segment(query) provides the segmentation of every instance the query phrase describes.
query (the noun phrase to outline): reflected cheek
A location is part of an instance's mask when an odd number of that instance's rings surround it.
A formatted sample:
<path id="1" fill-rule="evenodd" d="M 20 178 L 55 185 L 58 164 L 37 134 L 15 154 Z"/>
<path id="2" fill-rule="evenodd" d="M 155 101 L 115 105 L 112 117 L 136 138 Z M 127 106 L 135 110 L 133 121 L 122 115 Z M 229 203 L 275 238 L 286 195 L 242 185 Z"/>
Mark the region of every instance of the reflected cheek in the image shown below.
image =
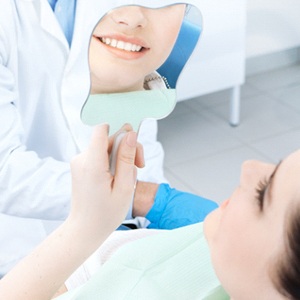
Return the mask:
<path id="1" fill-rule="evenodd" d="M 143 65 L 145 70 L 146 69 L 147 69 L 152 72 L 152 71 L 156 70 L 166 61 L 170 54 L 171 50 L 164 48 L 162 43 L 160 48 L 152 49 L 151 54 L 151 58 L 149 55 L 147 60 Z"/>
<path id="2" fill-rule="evenodd" d="M 153 53 L 155 57 L 153 58 L 158 62 L 156 63 L 157 67 L 158 67 L 164 63 L 165 61 L 169 56 L 172 51 L 176 41 L 177 35 L 178 34 L 172 34 L 171 32 L 167 32 L 167 33 L 161 36 L 157 35 L 157 40 L 158 40 L 162 41 L 160 43 L 156 42 L 155 50 L 155 54 Z"/>

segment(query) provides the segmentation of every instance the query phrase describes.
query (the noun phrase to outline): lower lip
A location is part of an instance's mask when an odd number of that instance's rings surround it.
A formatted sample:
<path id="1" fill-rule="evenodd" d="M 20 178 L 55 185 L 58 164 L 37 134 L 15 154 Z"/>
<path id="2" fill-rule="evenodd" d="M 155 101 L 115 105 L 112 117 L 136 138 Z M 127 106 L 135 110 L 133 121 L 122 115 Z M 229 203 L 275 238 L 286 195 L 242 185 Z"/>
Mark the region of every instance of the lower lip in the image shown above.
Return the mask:
<path id="1" fill-rule="evenodd" d="M 148 50 L 144 48 L 140 52 L 132 51 L 127 51 L 120 49 L 112 47 L 103 43 L 97 38 L 96 38 L 98 42 L 99 43 L 107 50 L 111 53 L 119 58 L 121 58 L 127 60 L 133 60 L 138 59 L 144 56 Z"/>

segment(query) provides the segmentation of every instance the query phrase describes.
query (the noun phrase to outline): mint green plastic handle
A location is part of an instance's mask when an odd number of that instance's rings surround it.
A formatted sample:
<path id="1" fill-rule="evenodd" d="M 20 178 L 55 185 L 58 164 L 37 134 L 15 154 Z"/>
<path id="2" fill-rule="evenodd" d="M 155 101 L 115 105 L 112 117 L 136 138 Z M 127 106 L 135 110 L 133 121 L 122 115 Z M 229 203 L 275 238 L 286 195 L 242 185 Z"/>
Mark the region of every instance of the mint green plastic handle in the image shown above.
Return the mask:
<path id="1" fill-rule="evenodd" d="M 148 90 L 120 93 L 90 95 L 85 103 L 81 112 L 81 118 L 84 124 L 94 126 L 98 124 L 107 123 L 110 125 L 110 135 L 115 133 L 118 130 L 126 123 L 131 124 L 134 130 L 137 132 L 142 121 L 146 119 L 156 119 L 156 120 L 164 118 L 170 114 L 174 108 L 176 103 L 176 93 L 175 89 L 156 89 L 154 90 Z"/>

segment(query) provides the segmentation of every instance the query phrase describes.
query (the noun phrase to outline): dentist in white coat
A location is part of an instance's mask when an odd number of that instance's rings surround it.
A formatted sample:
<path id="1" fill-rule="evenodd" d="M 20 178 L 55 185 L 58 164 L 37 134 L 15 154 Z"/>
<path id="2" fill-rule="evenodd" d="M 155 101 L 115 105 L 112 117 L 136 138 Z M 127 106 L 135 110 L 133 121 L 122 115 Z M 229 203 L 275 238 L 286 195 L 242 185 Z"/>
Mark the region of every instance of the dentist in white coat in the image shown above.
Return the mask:
<path id="1" fill-rule="evenodd" d="M 80 112 L 90 88 L 89 71 L 87 57 L 90 33 L 101 16 L 99 10 L 93 9 L 94 3 L 103 8 L 103 14 L 118 4 L 128 4 L 122 1 L 82 0 L 73 1 L 69 0 L 58 2 L 49 0 L 0 0 L 0 178 L 0 278 L 16 263 L 44 238 L 58 222 L 65 219 L 69 211 L 71 182 L 69 164 L 71 158 L 86 147 L 90 139 L 92 129 L 84 125 L 80 119 Z M 139 139 L 144 147 L 146 166 L 139 175 L 140 180 L 156 182 L 164 182 L 162 167 L 163 153 L 161 145 L 156 141 L 157 127 L 156 121 L 147 121 L 140 130 Z M 71 10 L 71 24 L 59 24 L 60 14 L 65 14 L 64 8 Z M 73 33 L 72 26 L 73 17 L 75 20 Z M 58 17 L 52 12 L 56 10 Z"/>

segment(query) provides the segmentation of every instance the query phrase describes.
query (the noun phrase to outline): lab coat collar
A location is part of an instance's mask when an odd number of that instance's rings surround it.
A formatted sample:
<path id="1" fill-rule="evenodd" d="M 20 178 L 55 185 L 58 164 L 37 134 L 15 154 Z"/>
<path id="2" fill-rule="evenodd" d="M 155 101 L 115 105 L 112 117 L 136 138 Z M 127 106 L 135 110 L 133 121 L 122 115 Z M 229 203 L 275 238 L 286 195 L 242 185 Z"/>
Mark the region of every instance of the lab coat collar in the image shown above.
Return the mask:
<path id="1" fill-rule="evenodd" d="M 32 1 L 34 6 L 36 6 L 36 10 L 38 14 L 39 21 L 42 28 L 44 30 L 54 37 L 55 39 L 59 40 L 67 52 L 68 50 L 69 52 L 69 45 L 67 40 L 55 15 L 52 10 L 50 5 L 47 0 L 42 0 L 38 1 L 36 0 L 37 1 Z"/>

